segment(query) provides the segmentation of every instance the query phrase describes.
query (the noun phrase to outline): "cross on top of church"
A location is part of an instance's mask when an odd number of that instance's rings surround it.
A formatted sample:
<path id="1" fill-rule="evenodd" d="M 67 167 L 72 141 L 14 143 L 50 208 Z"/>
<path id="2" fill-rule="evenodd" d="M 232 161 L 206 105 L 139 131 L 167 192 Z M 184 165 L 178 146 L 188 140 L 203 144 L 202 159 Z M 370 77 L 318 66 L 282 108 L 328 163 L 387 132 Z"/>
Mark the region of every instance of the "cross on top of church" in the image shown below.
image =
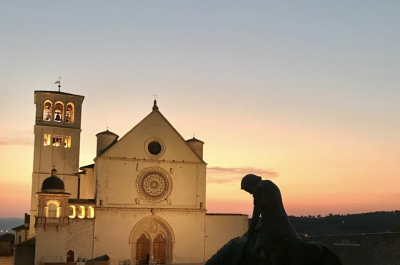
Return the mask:
<path id="1" fill-rule="evenodd" d="M 59 85 L 58 86 L 59 91 L 57 92 L 60 92 L 61 86 L 61 77 L 58 77 L 58 81 L 57 81 L 54 83 Z"/>
<path id="2" fill-rule="evenodd" d="M 156 99 L 158 96 L 156 93 L 153 95 L 154 99 L 153 111 L 156 110 L 158 110 L 157 101 Z"/>

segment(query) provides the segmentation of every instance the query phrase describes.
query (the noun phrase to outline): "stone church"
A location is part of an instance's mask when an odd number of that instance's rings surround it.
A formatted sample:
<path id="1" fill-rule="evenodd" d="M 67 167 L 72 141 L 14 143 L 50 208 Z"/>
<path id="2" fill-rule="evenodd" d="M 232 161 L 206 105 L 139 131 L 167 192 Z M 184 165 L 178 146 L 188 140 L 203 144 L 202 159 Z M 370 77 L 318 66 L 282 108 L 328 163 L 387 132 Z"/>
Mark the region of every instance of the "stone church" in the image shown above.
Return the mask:
<path id="1" fill-rule="evenodd" d="M 79 167 L 79 158 L 83 96 L 56 91 L 35 91 L 36 116 L 34 130 L 35 135 L 30 217 L 29 226 L 29 238 L 35 238 L 35 264 L 71 262 L 83 261 L 106 255 L 110 258 L 109 264 L 166 264 L 203 263 L 224 244 L 231 239 L 246 233 L 248 225 L 248 216 L 237 214 L 208 214 L 206 204 L 206 163 L 203 159 L 203 142 L 195 138 L 185 140 L 161 113 L 155 100 L 149 114 L 121 138 L 113 132 L 107 130 L 97 134 L 97 147 L 93 164 Z"/>

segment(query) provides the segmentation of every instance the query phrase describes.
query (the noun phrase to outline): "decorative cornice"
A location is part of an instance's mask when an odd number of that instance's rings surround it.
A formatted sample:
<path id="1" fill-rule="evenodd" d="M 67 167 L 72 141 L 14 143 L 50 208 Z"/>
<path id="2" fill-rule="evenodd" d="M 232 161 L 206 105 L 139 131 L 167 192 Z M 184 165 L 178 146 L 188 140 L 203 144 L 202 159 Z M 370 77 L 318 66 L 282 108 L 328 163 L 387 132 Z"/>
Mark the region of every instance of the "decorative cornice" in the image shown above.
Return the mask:
<path id="1" fill-rule="evenodd" d="M 72 131 L 77 131 L 81 132 L 82 130 L 81 128 L 67 127 L 63 126 L 59 126 L 49 125 L 51 124 L 47 125 L 39 125 L 35 124 L 34 126 L 36 127 L 50 129 L 48 128 L 59 129 L 63 129 L 67 131 L 69 130 Z"/>
<path id="2" fill-rule="evenodd" d="M 40 176 L 49 177 L 51 175 L 51 171 L 50 173 L 42 173 L 38 172 L 34 172 L 31 174 L 39 176 L 40 178 Z M 57 176 L 60 177 L 58 176 L 67 177 L 72 177 L 76 178 L 77 176 L 74 174 L 59 174 L 58 172 Z"/>
<path id="3" fill-rule="evenodd" d="M 98 211 L 127 211 L 136 212 L 134 211 L 147 212 L 152 211 L 154 214 L 158 212 L 186 212 L 201 213 L 205 213 L 208 211 L 205 209 L 197 209 L 177 208 L 154 208 L 150 207 L 142 208 L 131 208 L 111 207 L 96 207 L 95 210 Z"/>
<path id="4" fill-rule="evenodd" d="M 186 161 L 182 160 L 182 161 L 158 159 L 144 158 L 138 158 L 114 157 L 101 156 L 95 159 L 98 160 L 103 160 L 101 159 L 108 160 L 113 160 L 126 161 L 130 161 L 146 163 L 156 163 L 160 164 L 164 163 L 173 164 L 188 164 L 203 165 L 207 165 L 207 163 L 203 162 L 194 162 Z"/>

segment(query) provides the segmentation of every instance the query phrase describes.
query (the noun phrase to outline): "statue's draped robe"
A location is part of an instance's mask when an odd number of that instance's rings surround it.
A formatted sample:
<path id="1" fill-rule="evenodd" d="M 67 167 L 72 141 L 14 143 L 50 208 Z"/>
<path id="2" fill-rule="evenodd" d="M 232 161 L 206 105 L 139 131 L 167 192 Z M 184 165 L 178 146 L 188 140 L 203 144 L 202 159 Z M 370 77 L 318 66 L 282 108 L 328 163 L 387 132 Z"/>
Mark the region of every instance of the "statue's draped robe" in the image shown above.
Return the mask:
<path id="1" fill-rule="evenodd" d="M 262 180 L 253 188 L 254 208 L 260 209 L 261 213 L 261 222 L 260 229 L 255 248 L 258 250 L 267 246 L 270 244 L 280 243 L 286 240 L 300 239 L 290 222 L 284 208 L 282 201 L 281 194 L 278 187 L 272 182 L 268 180 Z M 249 229 L 254 229 L 256 224 L 252 224 L 258 221 L 253 215 L 252 223 Z"/>

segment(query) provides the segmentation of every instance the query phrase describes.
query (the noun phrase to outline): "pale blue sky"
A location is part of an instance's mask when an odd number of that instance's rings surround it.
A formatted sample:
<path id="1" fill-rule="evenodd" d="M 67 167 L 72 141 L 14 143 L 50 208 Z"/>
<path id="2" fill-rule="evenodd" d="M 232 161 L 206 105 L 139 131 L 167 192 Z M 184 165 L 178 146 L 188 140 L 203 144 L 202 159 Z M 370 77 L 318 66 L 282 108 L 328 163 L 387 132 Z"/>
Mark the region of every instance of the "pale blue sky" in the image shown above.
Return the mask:
<path id="1" fill-rule="evenodd" d="M 24 165 L 16 178 L 29 180 L 31 175 L 34 113 L 33 90 L 57 90 L 54 82 L 61 75 L 62 91 L 85 95 L 82 129 L 81 165 L 91 163 L 95 150 L 95 134 L 108 126 L 121 137 L 151 111 L 152 95 L 157 92 L 161 111 L 185 138 L 191 138 L 193 133 L 206 142 L 205 159 L 211 166 L 232 167 L 251 167 L 277 171 L 281 177 L 283 186 L 304 179 L 304 185 L 313 186 L 304 176 L 314 167 L 326 167 L 309 175 L 318 175 L 329 189 L 332 175 L 341 175 L 340 182 L 354 177 L 354 167 L 347 172 L 343 167 L 351 160 L 366 172 L 356 172 L 359 177 L 353 184 L 383 172 L 380 177 L 390 191 L 395 192 L 392 181 L 400 179 L 400 88 L 400 4 L 399 0 L 385 1 L 214 1 L 27 1 L 3 1 L 0 11 L 0 88 L 2 92 L 0 146 L 23 144 L 28 148 L 20 160 Z M 306 169 L 296 166 L 284 166 L 304 163 Z M 370 192 L 366 183 L 363 192 Z M 11 164 L 0 160 L 4 167 Z"/>

